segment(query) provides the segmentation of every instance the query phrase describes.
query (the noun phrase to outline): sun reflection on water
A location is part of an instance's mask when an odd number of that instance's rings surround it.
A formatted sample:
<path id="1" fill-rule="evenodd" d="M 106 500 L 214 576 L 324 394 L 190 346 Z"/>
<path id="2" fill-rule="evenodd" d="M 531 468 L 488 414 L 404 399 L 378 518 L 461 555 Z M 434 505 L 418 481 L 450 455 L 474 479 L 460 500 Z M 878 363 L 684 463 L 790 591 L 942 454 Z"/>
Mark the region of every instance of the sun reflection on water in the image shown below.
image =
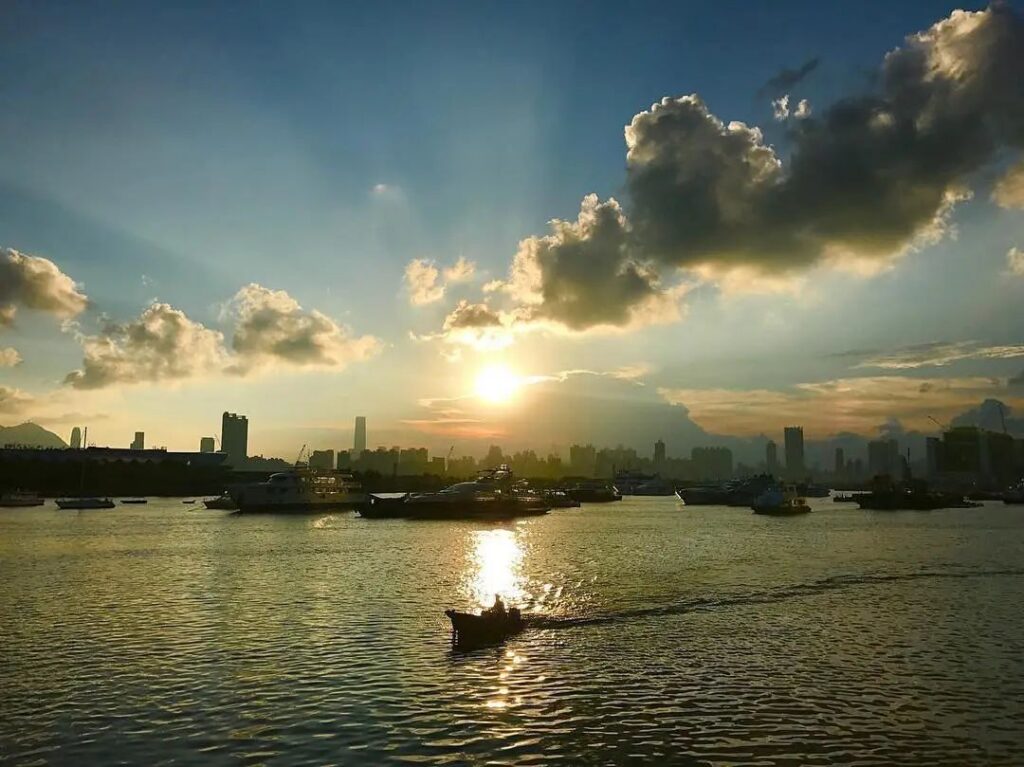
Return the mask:
<path id="1" fill-rule="evenodd" d="M 514 531 L 505 529 L 492 529 L 473 532 L 472 564 L 476 572 L 470 585 L 473 599 L 482 607 L 489 607 L 493 602 L 495 595 L 500 595 L 507 605 L 514 606 L 518 604 L 524 595 L 521 578 L 520 568 L 523 556 L 523 552 Z"/>

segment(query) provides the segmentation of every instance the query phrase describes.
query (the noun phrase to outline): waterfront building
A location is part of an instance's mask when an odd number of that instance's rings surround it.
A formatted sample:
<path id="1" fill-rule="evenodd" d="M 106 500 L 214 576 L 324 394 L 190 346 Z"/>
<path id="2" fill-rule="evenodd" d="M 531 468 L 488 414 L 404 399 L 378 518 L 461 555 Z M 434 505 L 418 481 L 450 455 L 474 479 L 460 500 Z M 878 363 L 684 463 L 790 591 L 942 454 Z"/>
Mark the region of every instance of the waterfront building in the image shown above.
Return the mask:
<path id="1" fill-rule="evenodd" d="M 309 468 L 327 471 L 333 470 L 335 466 L 335 452 L 332 448 L 327 450 L 314 450 L 310 455 L 308 463 Z"/>
<path id="2" fill-rule="evenodd" d="M 367 450 L 366 419 L 364 416 L 357 416 L 355 420 L 354 443 L 353 454 L 360 457 L 362 453 Z"/>
<path id="3" fill-rule="evenodd" d="M 227 456 L 226 464 L 237 469 L 245 465 L 247 457 L 247 445 L 248 423 L 246 416 L 228 412 L 224 412 L 222 418 L 221 446 L 223 451 Z"/>
<path id="4" fill-rule="evenodd" d="M 202 437 L 200 440 L 200 453 L 210 453 L 215 452 L 215 437 Z"/>
<path id="5" fill-rule="evenodd" d="M 138 431 L 134 434 L 134 439 L 130 445 L 130 449 L 135 450 L 145 450 L 145 436 L 144 432 Z"/>
<path id="6" fill-rule="evenodd" d="M 733 459 L 732 452 L 729 448 L 721 447 L 694 447 L 691 451 L 691 462 L 694 478 L 701 481 L 710 480 L 719 480 L 731 478 L 733 473 Z"/>
<path id="7" fill-rule="evenodd" d="M 592 444 L 582 445 L 575 444 L 570 447 L 570 473 L 575 476 L 594 477 L 596 461 L 596 450 Z"/>
<path id="8" fill-rule="evenodd" d="M 804 438 L 802 426 L 784 427 L 784 444 L 786 467 L 786 473 L 792 479 L 798 479 L 803 477 L 805 473 L 804 446 Z"/>

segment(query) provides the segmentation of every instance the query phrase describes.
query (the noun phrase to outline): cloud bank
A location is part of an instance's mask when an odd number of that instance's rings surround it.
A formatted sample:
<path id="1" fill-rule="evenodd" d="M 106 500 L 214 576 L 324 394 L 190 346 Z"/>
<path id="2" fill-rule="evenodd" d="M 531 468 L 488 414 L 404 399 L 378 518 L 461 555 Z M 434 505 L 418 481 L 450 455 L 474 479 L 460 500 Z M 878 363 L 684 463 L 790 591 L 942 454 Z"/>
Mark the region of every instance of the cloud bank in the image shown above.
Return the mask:
<path id="1" fill-rule="evenodd" d="M 873 354 L 855 366 L 857 368 L 876 368 L 897 370 L 944 366 L 964 360 L 985 359 L 1009 359 L 1024 357 L 1024 345 L 985 346 L 976 341 L 946 342 L 942 341 L 913 345 L 890 351 Z"/>
<path id="2" fill-rule="evenodd" d="M 18 307 L 49 313 L 62 318 L 71 318 L 84 311 L 89 301 L 69 276 L 64 273 L 51 261 L 42 257 L 25 254 L 10 248 L 0 248 L 0 326 L 13 324 Z"/>

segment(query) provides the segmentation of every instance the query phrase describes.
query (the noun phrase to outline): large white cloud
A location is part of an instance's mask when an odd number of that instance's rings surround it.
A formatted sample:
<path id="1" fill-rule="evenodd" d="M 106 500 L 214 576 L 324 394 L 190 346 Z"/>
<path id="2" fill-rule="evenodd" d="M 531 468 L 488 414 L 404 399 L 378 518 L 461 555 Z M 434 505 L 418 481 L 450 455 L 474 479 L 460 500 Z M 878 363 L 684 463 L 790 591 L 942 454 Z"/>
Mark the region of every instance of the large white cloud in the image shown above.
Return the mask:
<path id="1" fill-rule="evenodd" d="M 296 300 L 285 291 L 272 290 L 254 283 L 242 288 L 231 302 L 230 313 L 235 323 L 232 347 L 234 353 L 233 370 L 241 372 L 270 365 L 284 365 L 304 367 L 342 368 L 352 362 L 366 359 L 380 350 L 381 342 L 373 336 L 352 336 L 348 330 L 326 315 L 316 310 L 304 310 Z"/>
<path id="2" fill-rule="evenodd" d="M 226 358 L 222 334 L 188 318 L 182 311 L 164 303 L 154 303 L 145 309 L 138 319 L 125 323 L 110 323 L 95 335 L 78 335 L 84 351 L 83 368 L 69 373 L 64 382 L 78 389 L 97 389 L 112 385 L 180 380 L 217 372 L 223 367 Z"/>
<path id="3" fill-rule="evenodd" d="M 50 313 L 59 317 L 68 318 L 78 315 L 88 306 L 88 300 L 71 278 L 60 270 L 52 261 L 42 257 L 25 254 L 10 248 L 0 248 L 0 326 L 12 324 L 19 307 Z"/>

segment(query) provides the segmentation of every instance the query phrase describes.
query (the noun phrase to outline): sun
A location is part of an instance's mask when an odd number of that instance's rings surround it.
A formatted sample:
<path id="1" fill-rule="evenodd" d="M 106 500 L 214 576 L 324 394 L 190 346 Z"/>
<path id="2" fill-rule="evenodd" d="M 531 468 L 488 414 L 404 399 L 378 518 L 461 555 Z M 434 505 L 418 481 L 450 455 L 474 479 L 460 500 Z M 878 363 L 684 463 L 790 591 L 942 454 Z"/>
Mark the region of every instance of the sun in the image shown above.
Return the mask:
<path id="1" fill-rule="evenodd" d="M 497 403 L 507 402 L 515 395 L 521 384 L 521 378 L 506 366 L 501 364 L 493 364 L 480 371 L 475 382 L 475 390 L 477 395 L 488 402 Z"/>

